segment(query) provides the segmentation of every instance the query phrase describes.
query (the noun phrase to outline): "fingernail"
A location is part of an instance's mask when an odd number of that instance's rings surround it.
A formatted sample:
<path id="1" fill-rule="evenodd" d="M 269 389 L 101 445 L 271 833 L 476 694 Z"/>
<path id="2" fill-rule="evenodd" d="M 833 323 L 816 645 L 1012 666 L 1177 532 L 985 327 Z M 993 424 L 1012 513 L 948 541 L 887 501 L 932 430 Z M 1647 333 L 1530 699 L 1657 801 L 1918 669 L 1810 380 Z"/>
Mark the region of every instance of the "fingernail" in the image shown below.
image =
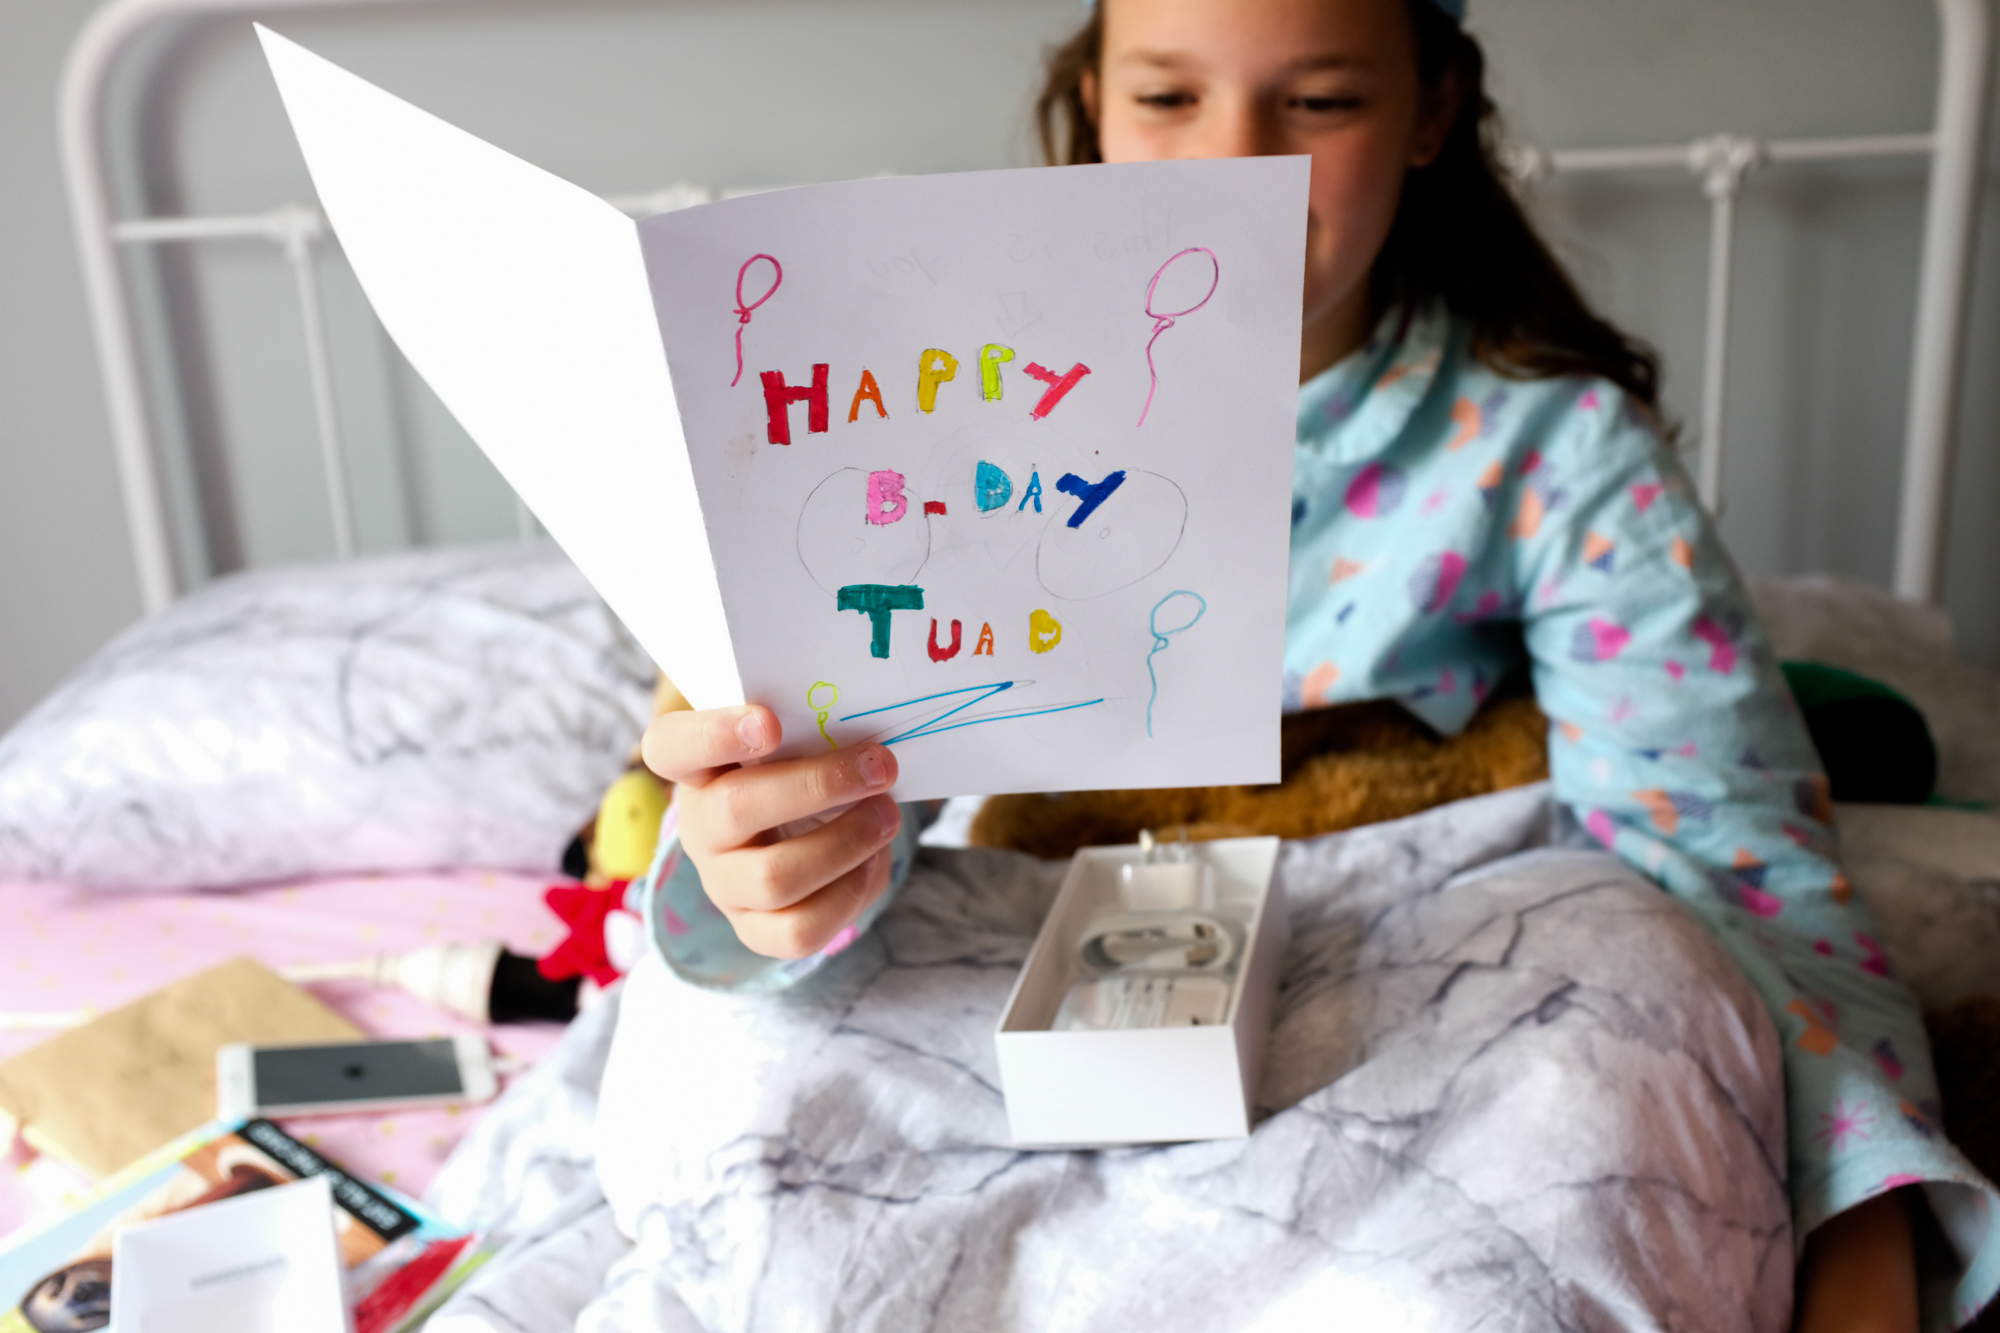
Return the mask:
<path id="1" fill-rule="evenodd" d="M 856 768 L 864 784 L 873 787 L 881 784 L 887 779 L 887 767 L 884 754 L 879 748 L 871 747 L 861 751 L 856 760 Z"/>
<path id="2" fill-rule="evenodd" d="M 765 745 L 765 729 L 759 714 L 752 712 L 744 715 L 736 725 L 736 733 L 741 744 L 748 750 L 752 752 L 760 751 Z"/>

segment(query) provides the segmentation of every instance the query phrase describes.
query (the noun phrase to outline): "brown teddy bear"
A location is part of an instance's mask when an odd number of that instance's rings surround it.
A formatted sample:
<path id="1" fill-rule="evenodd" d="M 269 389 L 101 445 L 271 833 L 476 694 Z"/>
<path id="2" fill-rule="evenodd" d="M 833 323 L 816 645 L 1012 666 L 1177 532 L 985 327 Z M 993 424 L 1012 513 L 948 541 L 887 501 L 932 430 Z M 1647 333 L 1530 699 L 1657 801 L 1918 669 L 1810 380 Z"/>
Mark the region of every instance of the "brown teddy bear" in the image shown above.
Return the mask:
<path id="1" fill-rule="evenodd" d="M 1066 858 L 1082 846 L 1130 844 L 1144 828 L 1176 836 L 1183 827 L 1191 840 L 1271 834 L 1299 838 L 1411 815 L 1451 801 L 1546 779 L 1548 721 L 1525 690 L 1515 689 L 1493 697 L 1462 734 L 1443 738 L 1396 703 L 1383 701 L 1338 706 L 1285 716 L 1281 725 L 1281 780 L 1273 785 L 1006 795 L 987 799 L 972 824 L 973 845 L 1021 850 L 1045 858 Z"/>

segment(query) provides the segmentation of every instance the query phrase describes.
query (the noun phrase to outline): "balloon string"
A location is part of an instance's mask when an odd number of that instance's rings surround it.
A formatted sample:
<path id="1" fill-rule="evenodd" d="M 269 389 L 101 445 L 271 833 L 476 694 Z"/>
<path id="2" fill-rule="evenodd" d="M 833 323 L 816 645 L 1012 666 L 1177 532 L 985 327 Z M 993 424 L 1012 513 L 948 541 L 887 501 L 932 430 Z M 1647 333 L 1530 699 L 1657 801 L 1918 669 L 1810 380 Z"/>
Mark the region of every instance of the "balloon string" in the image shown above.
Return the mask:
<path id="1" fill-rule="evenodd" d="M 1156 605 L 1149 619 L 1149 628 L 1155 640 L 1146 660 L 1151 686 L 1146 715 L 1147 734 L 1150 739 L 1153 735 L 1152 715 L 1158 692 L 1158 683 L 1153 661 L 1156 654 L 1170 646 L 1170 636 L 1191 629 L 1206 612 L 1206 601 L 1200 594 L 1187 590 L 1176 590 L 1165 597 Z M 1157 613 L 1176 598 L 1182 596 L 1192 597 L 1198 605 L 1195 615 L 1184 625 L 1163 632 L 1157 625 Z"/>
<path id="2" fill-rule="evenodd" d="M 1149 412 L 1157 386 L 1157 375 L 1153 358 L 1153 347 L 1159 336 L 1175 324 L 1174 318 L 1162 316 L 1157 318 L 1155 328 L 1146 346 L 1146 355 L 1149 371 L 1149 388 L 1145 403 L 1136 426 L 1143 426 Z"/>

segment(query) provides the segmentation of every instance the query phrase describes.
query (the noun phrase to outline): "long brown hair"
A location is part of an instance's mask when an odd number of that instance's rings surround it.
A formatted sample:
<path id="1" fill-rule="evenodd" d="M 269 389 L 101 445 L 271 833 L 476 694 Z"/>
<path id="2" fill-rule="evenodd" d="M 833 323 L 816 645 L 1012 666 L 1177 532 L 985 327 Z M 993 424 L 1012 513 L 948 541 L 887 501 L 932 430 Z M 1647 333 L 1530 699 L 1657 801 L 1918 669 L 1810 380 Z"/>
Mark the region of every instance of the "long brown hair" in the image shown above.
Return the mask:
<path id="1" fill-rule="evenodd" d="M 1370 276 L 1378 303 L 1436 298 L 1471 326 L 1473 355 L 1499 373 L 1519 379 L 1579 374 L 1602 376 L 1657 413 L 1661 371 L 1656 353 L 1594 312 L 1527 217 L 1508 185 L 1497 160 L 1498 115 L 1484 88 L 1485 56 L 1478 42 L 1430 0 L 1403 0 L 1415 30 L 1420 80 L 1431 90 L 1455 76 L 1463 101 L 1436 159 L 1406 174 L 1398 212 Z M 1036 121 L 1044 157 L 1052 166 L 1103 161 L 1097 131 L 1084 97 L 1085 72 L 1098 69 L 1103 49 L 1102 0 L 1086 25 L 1048 56 L 1046 83 L 1035 104 Z"/>

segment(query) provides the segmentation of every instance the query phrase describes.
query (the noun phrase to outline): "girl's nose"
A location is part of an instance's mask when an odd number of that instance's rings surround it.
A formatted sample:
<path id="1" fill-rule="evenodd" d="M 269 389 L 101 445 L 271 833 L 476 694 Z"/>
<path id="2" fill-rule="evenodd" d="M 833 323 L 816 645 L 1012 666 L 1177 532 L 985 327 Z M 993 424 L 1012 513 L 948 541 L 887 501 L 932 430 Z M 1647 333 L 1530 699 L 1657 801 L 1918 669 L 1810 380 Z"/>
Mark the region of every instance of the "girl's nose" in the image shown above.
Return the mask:
<path id="1" fill-rule="evenodd" d="M 1272 151 L 1270 126 L 1261 106 L 1251 98 L 1212 98 L 1208 104 L 1196 155 L 1205 158 L 1244 157 L 1263 155 Z"/>

